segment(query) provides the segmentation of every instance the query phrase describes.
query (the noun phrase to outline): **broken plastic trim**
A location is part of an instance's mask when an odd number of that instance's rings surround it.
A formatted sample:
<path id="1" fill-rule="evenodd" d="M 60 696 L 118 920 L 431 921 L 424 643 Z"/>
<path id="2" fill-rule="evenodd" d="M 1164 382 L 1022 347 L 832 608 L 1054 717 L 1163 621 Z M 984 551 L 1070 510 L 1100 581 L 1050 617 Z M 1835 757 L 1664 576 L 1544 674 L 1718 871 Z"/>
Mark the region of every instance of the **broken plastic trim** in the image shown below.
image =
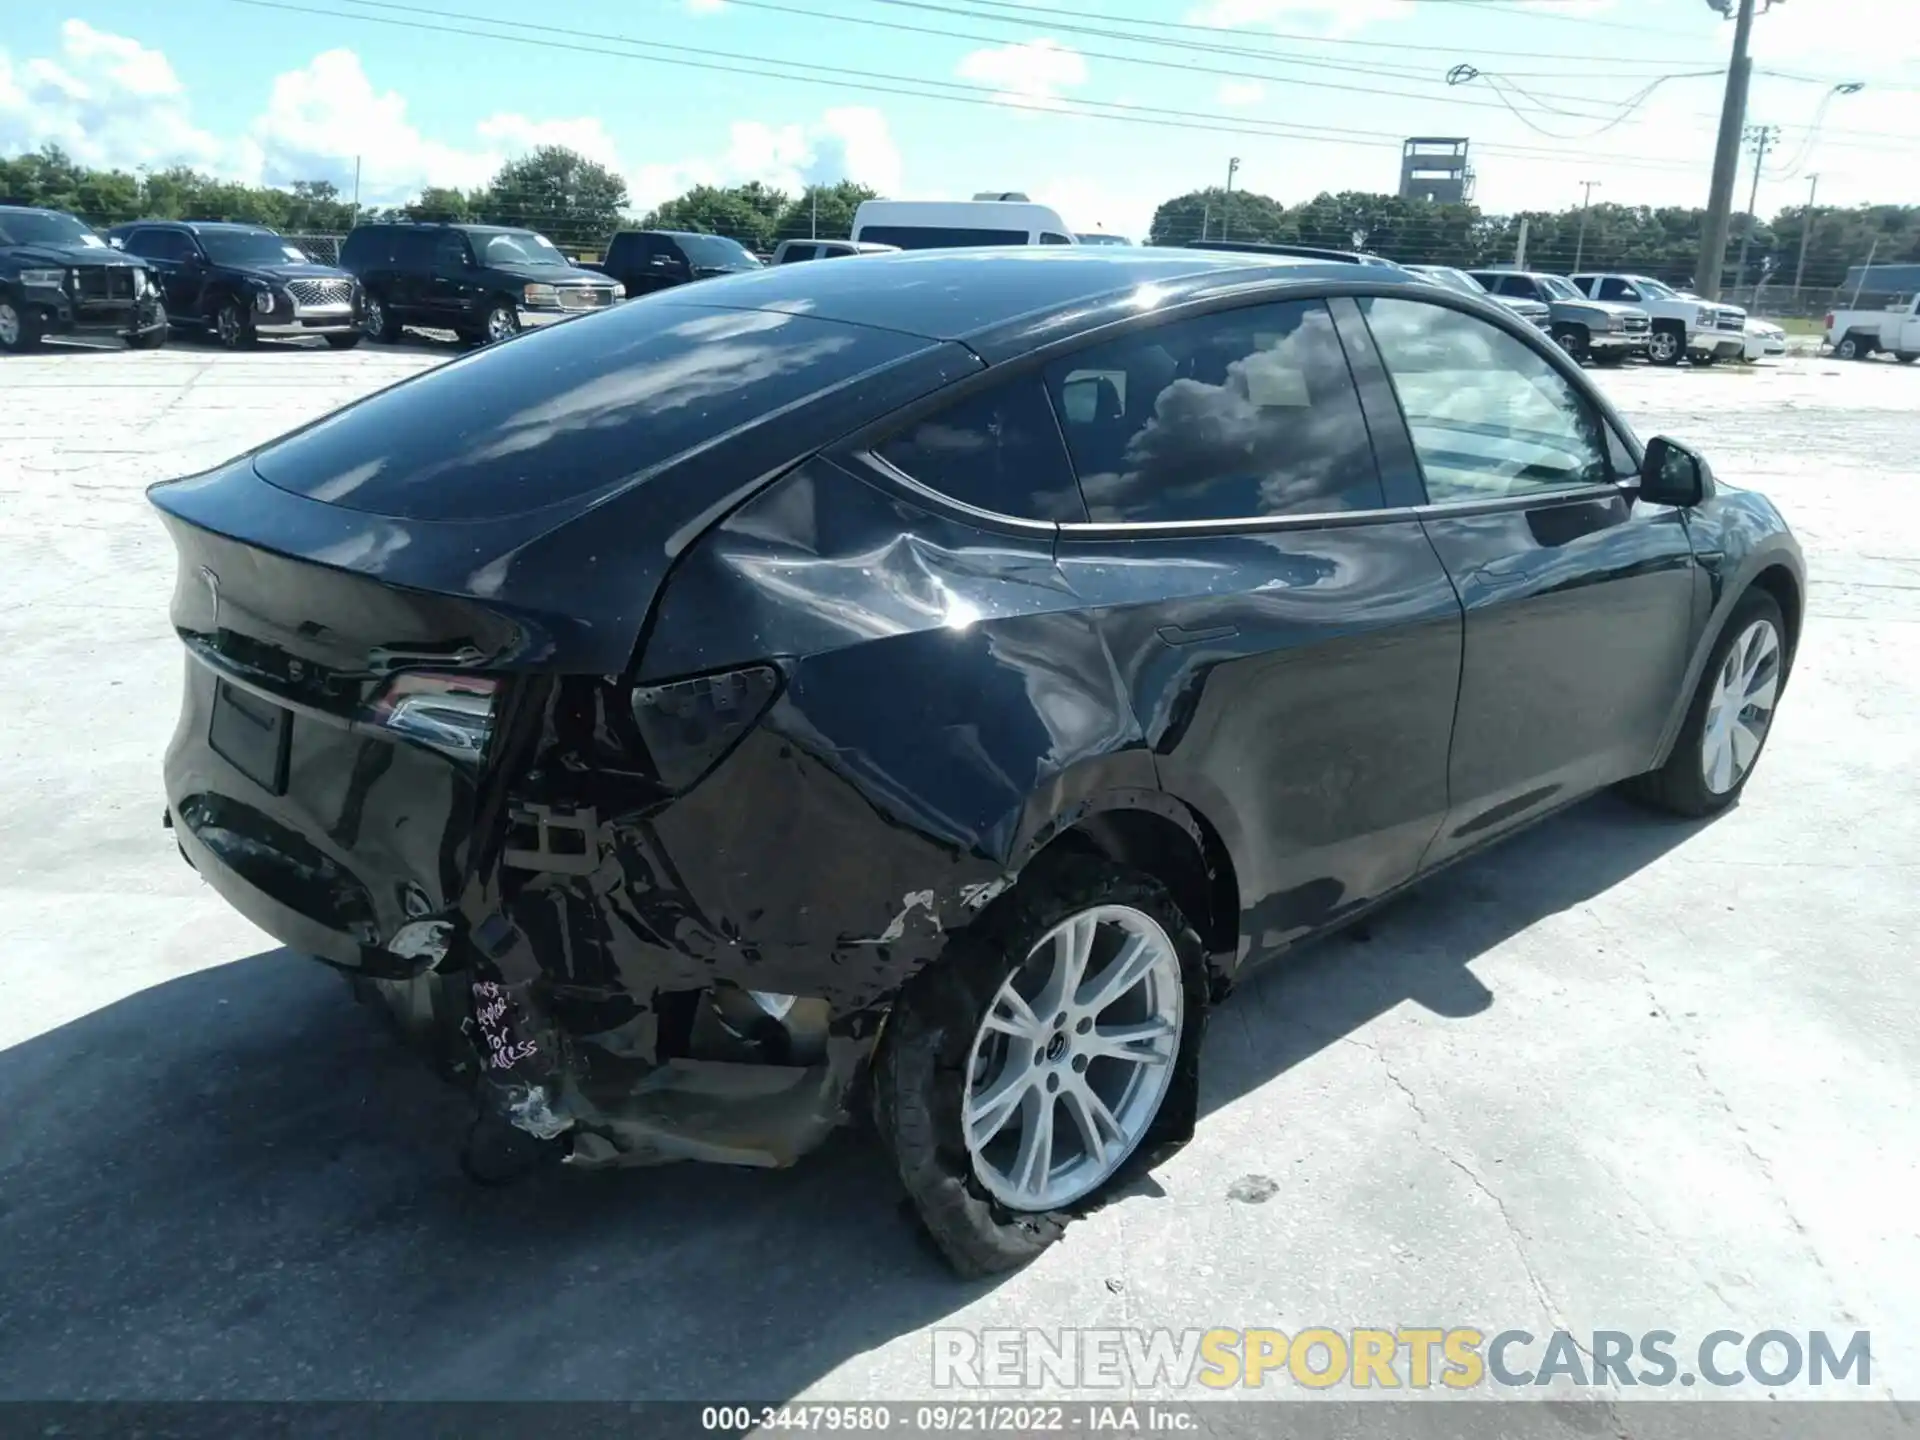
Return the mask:
<path id="1" fill-rule="evenodd" d="M 684 790 L 702 777 L 755 724 L 779 691 L 780 673 L 771 666 L 756 665 L 722 673 L 633 689 L 632 714 L 661 782 L 674 791 Z"/>

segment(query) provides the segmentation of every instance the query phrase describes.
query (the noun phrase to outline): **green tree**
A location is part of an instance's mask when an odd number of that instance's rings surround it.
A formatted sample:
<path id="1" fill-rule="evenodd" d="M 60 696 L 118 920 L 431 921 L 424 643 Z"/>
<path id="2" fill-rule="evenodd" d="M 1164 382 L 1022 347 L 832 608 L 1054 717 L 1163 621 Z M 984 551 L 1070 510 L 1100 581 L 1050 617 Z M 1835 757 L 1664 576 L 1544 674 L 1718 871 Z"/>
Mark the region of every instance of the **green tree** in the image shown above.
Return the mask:
<path id="1" fill-rule="evenodd" d="M 860 204 L 867 200 L 878 198 L 875 190 L 855 182 L 844 180 L 828 186 L 809 186 L 781 212 L 771 239 L 829 238 L 850 239 L 854 216 Z"/>
<path id="2" fill-rule="evenodd" d="M 490 222 L 523 226 L 542 232 L 559 244 L 575 248 L 598 248 L 617 227 L 629 199 L 626 184 L 616 173 L 565 147 L 545 146 L 503 165 L 488 186 L 482 204 L 484 218 Z"/>
<path id="3" fill-rule="evenodd" d="M 728 236 L 754 249 L 765 249 L 772 239 L 773 224 L 769 217 L 735 189 L 701 185 L 650 211 L 641 222 L 643 228 L 693 231 Z"/>
<path id="4" fill-rule="evenodd" d="M 1277 243 L 1296 241 L 1299 235 L 1284 206 L 1270 197 L 1251 191 L 1234 191 L 1230 194 L 1220 187 L 1211 187 L 1169 199 L 1157 207 L 1150 227 L 1149 242 L 1156 245 L 1183 245 L 1199 239 L 1225 239 Z"/>
<path id="5" fill-rule="evenodd" d="M 405 218 L 422 221 L 469 222 L 477 220 L 488 205 L 488 195 L 486 191 L 465 192 L 456 188 L 428 186 L 412 201 L 400 209 Z"/>

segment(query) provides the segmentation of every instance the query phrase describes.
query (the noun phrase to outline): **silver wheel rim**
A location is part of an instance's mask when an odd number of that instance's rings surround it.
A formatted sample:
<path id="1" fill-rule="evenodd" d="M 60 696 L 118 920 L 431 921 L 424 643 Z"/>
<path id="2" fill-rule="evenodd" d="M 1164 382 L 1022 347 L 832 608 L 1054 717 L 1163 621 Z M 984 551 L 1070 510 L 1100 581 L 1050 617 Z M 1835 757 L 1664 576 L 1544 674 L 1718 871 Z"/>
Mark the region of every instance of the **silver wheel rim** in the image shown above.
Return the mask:
<path id="1" fill-rule="evenodd" d="M 490 340 L 497 341 L 508 337 L 517 331 L 517 323 L 515 317 L 505 307 L 497 307 L 489 313 L 486 325 L 486 334 Z"/>
<path id="2" fill-rule="evenodd" d="M 237 310 L 231 303 L 221 307 L 216 322 L 219 337 L 224 344 L 231 347 L 238 341 L 242 330 L 242 324 Z"/>
<path id="3" fill-rule="evenodd" d="M 364 303 L 362 329 L 364 333 L 373 338 L 379 338 L 384 328 L 384 314 L 382 304 L 376 299 L 367 296 Z"/>
<path id="4" fill-rule="evenodd" d="M 0 303 L 0 345 L 12 347 L 18 344 L 21 336 L 21 323 L 18 311 L 9 303 Z"/>
<path id="5" fill-rule="evenodd" d="M 1844 341 L 1836 348 L 1836 354 L 1841 358 L 1853 358 L 1857 347 L 1853 341 Z"/>
<path id="6" fill-rule="evenodd" d="M 1584 344 L 1576 332 L 1564 331 L 1555 337 L 1562 349 L 1567 353 L 1576 357 L 1580 354 Z"/>
<path id="7" fill-rule="evenodd" d="M 1758 756 L 1773 715 L 1780 681 L 1780 640 L 1772 622 L 1764 619 L 1749 624 L 1728 652 L 1716 679 L 1706 716 L 1701 745 L 1702 771 L 1706 788 L 1715 795 L 1729 794 L 1748 773 Z"/>
<path id="8" fill-rule="evenodd" d="M 1650 343 L 1650 354 L 1653 359 L 1663 362 L 1675 358 L 1678 350 L 1677 342 L 1670 333 L 1661 332 L 1655 334 Z"/>
<path id="9" fill-rule="evenodd" d="M 975 1175 L 987 1190 L 1011 1209 L 1030 1212 L 1053 1210 L 1082 1198 L 1112 1177 L 1147 1133 L 1171 1082 L 1183 1024 L 1184 996 L 1179 955 L 1165 930 L 1151 916 L 1129 906 L 1103 905 L 1081 911 L 1047 932 L 998 990 L 969 1051 L 962 1108 L 965 1142 Z"/>

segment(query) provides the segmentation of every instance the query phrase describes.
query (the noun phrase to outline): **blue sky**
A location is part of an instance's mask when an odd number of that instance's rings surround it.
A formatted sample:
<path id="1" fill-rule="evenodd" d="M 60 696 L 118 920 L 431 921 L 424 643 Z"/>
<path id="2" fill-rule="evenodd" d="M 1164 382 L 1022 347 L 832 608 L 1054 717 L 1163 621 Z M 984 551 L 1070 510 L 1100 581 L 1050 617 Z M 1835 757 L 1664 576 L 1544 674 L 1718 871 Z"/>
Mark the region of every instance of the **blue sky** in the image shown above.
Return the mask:
<path id="1" fill-rule="evenodd" d="M 1720 90 L 1715 75 L 1666 80 L 1635 109 L 1624 103 L 1656 78 L 1723 67 L 1731 29 L 1703 0 L 931 0 L 403 0 L 283 0 L 301 13 L 227 0 L 12 0 L 0 18 L 0 149 L 59 142 L 87 161 L 131 166 L 189 163 L 249 180 L 333 179 L 348 186 L 359 156 L 364 200 L 401 200 L 425 183 L 478 184 L 504 158 L 546 140 L 571 144 L 621 171 L 640 209 L 694 182 L 862 180 L 893 196 L 936 197 L 1015 188 L 1060 205 L 1074 226 L 1140 234 L 1159 199 L 1224 178 L 1229 157 L 1240 157 L 1238 184 L 1296 202 L 1324 189 L 1393 189 L 1400 135 L 1463 134 L 1473 142 L 1481 203 L 1490 210 L 1575 204 L 1587 179 L 1600 200 L 1653 204 L 1701 202 Z M 1755 27 L 1756 80 L 1750 118 L 1784 127 L 1759 208 L 1797 203 L 1817 170 L 1823 204 L 1920 199 L 1920 0 L 1784 0 Z M 1102 104 L 1167 110 L 1125 123 L 1086 112 Z M 685 48 L 638 59 L 634 47 L 538 26 Z M 1483 76 L 1451 88 L 1442 77 L 1464 61 Z M 1825 103 L 1832 83 L 1865 80 L 1867 90 Z M 420 25 L 497 31 L 508 39 L 425 31 Z M 866 74 L 813 73 L 817 84 L 796 77 L 804 64 Z M 786 76 L 690 68 L 698 62 Z"/>

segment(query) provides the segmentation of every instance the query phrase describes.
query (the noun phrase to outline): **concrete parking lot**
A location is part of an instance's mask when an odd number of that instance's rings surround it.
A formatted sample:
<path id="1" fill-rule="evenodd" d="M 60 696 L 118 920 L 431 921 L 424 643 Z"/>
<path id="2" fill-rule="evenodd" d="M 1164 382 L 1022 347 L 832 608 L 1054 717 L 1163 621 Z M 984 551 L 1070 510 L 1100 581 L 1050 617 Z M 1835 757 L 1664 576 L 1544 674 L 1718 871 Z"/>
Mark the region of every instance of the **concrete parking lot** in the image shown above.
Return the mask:
<path id="1" fill-rule="evenodd" d="M 1920 1057 L 1914 935 L 1920 931 L 1920 370 L 1799 358 L 1750 369 L 1597 372 L 1638 427 L 1699 443 L 1725 478 L 1769 491 L 1805 543 L 1813 584 L 1799 664 L 1758 777 L 1740 807 L 1710 825 L 1664 823 L 1602 796 L 1449 875 L 1371 924 L 1266 973 L 1223 1007 L 1209 1036 L 1203 1122 L 1194 1143 L 1023 1273 L 993 1284 L 957 1284 L 917 1239 L 871 1146 L 851 1133 L 789 1173 L 693 1169 L 542 1175 L 514 1189 L 475 1189 L 453 1162 L 462 1103 L 418 1070 L 332 973 L 277 949 L 202 887 L 161 827 L 159 758 L 174 723 L 182 660 L 166 619 L 173 553 L 141 494 L 148 482 L 192 471 L 453 353 L 433 346 L 230 354 L 182 343 L 155 354 L 66 349 L 0 360 L 0 796 L 0 1397 L 923 1398 L 932 1392 L 930 1327 L 1478 1326 L 1487 1330 L 1872 1331 L 1872 1395 L 1920 1398 Z"/>

